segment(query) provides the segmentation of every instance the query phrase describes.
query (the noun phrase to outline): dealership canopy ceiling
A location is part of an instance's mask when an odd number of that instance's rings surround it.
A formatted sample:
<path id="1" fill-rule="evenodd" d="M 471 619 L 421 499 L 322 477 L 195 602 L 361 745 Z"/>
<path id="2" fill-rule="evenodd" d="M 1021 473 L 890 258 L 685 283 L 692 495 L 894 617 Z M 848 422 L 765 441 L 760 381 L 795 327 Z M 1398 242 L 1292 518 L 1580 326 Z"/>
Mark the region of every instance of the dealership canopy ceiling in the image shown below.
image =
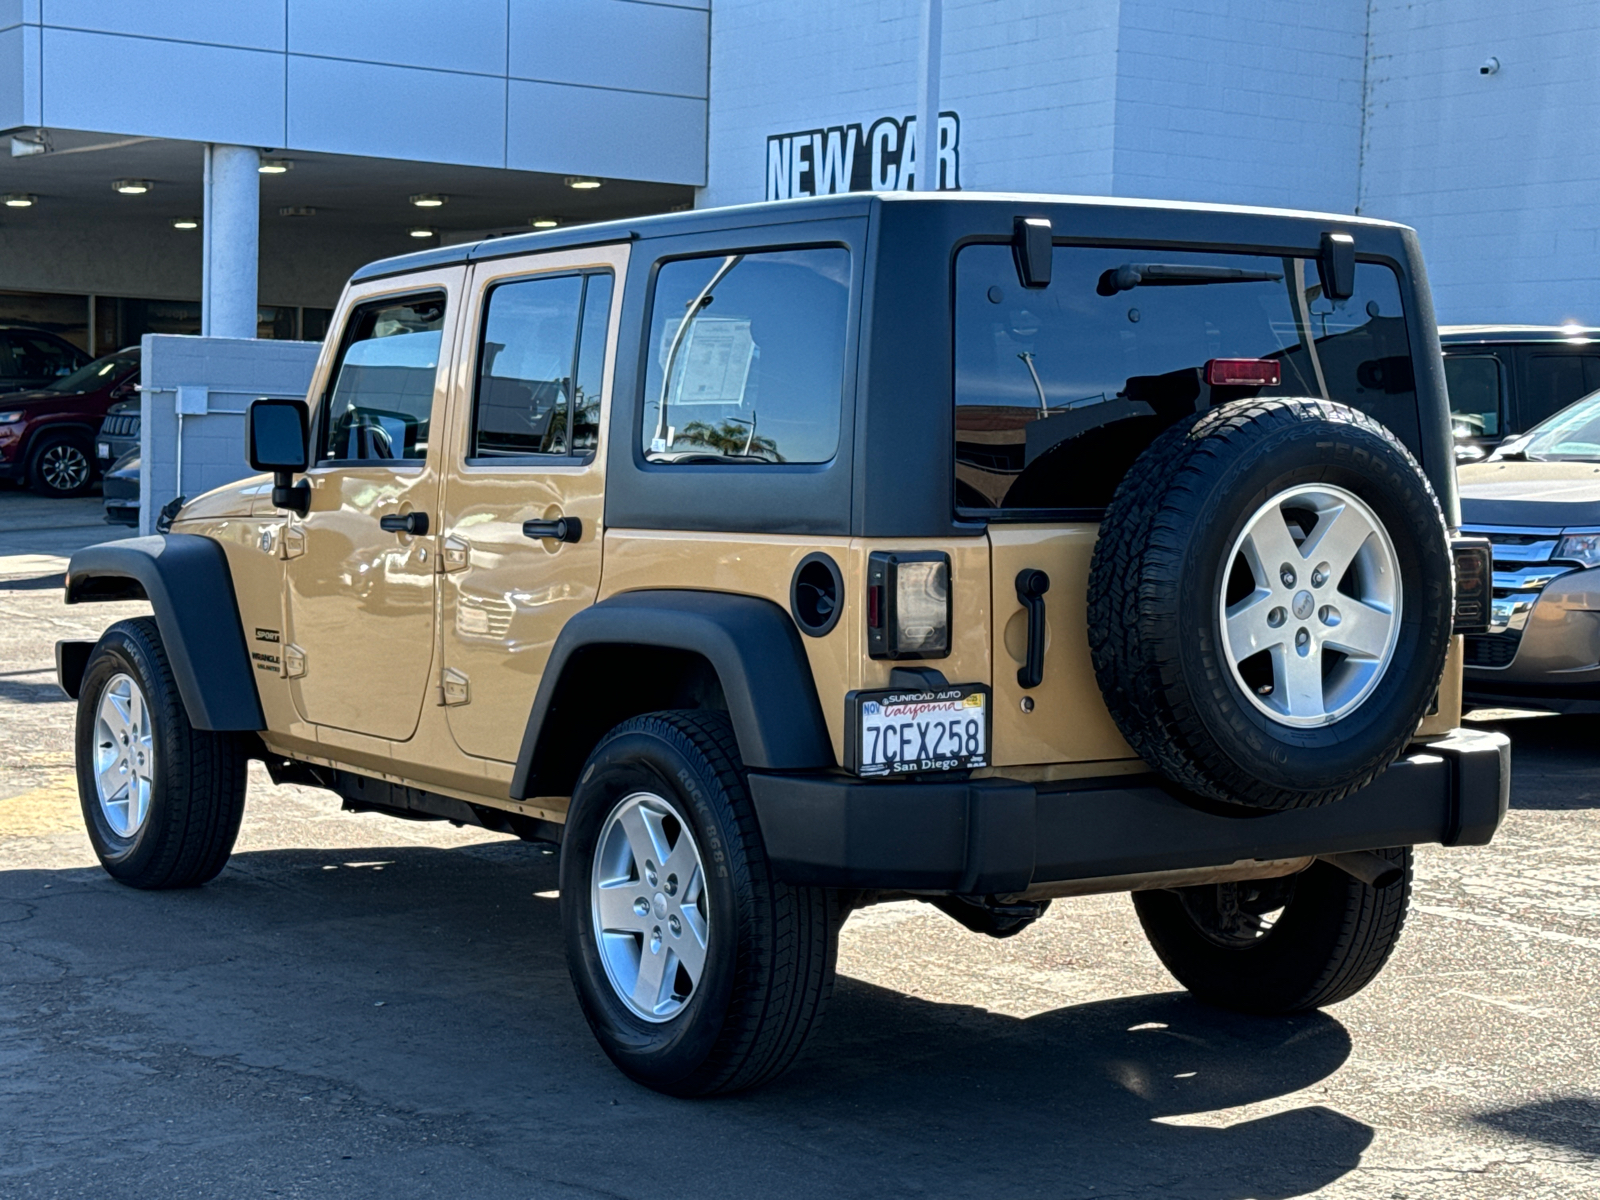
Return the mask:
<path id="1" fill-rule="evenodd" d="M 277 222 L 315 223 L 319 227 L 392 234 L 397 252 L 407 249 L 407 230 L 423 227 L 434 229 L 445 239 L 527 227 L 534 220 L 581 223 L 669 209 L 692 202 L 692 188 L 626 180 L 597 180 L 522 171 L 264 148 L 260 186 L 261 217 L 264 227 Z M 194 142 L 71 131 L 15 130 L 19 156 L 0 143 L 0 194 L 32 198 L 29 207 L 7 207 L 0 216 L 0 224 L 93 220 L 156 226 L 199 216 L 203 209 L 203 146 Z M 146 191 L 118 191 L 118 183 L 149 184 Z M 33 145 L 48 145 L 48 152 L 27 153 Z M 421 208 L 412 199 L 428 197 Z"/>

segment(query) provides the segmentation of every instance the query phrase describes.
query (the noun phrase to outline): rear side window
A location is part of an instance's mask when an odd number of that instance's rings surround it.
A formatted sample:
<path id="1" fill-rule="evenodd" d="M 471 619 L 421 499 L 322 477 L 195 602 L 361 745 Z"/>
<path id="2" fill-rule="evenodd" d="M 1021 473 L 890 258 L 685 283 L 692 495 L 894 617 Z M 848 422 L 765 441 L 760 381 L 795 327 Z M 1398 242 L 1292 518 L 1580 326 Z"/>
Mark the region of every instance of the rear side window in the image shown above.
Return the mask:
<path id="1" fill-rule="evenodd" d="M 469 459 L 585 454 L 597 443 L 601 378 L 612 284 L 610 274 L 543 276 L 497 285 L 488 293 L 475 392 L 473 430 Z"/>
<path id="2" fill-rule="evenodd" d="M 845 248 L 825 247 L 676 260 L 659 267 L 654 287 L 641 441 L 647 460 L 668 463 L 825 463 L 835 455 L 839 438 L 850 283 L 850 256 Z"/>
<path id="3" fill-rule="evenodd" d="M 386 300 L 360 306 L 351 313 L 326 400 L 325 439 L 321 460 L 358 460 L 422 459 L 426 456 L 445 309 L 444 295 L 432 294 L 400 300 Z"/>
<path id="4" fill-rule="evenodd" d="M 957 508 L 985 516 L 1103 508 L 1136 456 L 1167 426 L 1210 405 L 1257 395 L 1320 396 L 1348 404 L 1380 419 L 1417 453 L 1419 429 L 1408 338 L 1396 273 L 1380 264 L 1358 263 L 1354 297 L 1337 303 L 1324 300 L 1314 259 L 1122 248 L 1055 247 L 1051 285 L 1034 291 L 1020 287 L 1009 245 L 974 245 L 960 251 L 956 264 L 955 424 Z M 1278 383 L 1252 387 L 1207 380 L 1227 378 L 1214 360 L 1264 360 Z"/>
<path id="5" fill-rule="evenodd" d="M 1519 429 L 1525 430 L 1554 414 L 1589 392 L 1600 388 L 1600 355 L 1562 351 L 1523 350 L 1523 380 L 1518 393 Z"/>
<path id="6" fill-rule="evenodd" d="M 1454 434 L 1463 437 L 1501 437 L 1501 385 L 1499 360 L 1493 356 L 1446 355 L 1445 372 Z"/>

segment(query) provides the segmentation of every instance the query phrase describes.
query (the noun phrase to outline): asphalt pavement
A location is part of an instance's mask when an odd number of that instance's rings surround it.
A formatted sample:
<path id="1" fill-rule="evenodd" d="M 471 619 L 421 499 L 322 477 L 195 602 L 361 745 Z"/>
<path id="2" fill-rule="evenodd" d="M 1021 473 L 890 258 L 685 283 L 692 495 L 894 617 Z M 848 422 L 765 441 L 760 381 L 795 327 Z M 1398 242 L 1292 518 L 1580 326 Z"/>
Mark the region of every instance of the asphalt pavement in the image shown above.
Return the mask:
<path id="1" fill-rule="evenodd" d="M 256 769 L 237 854 L 215 883 L 192 892 L 138 893 L 101 873 L 82 831 L 71 764 L 74 707 L 53 685 L 52 642 L 95 634 L 142 605 L 63 606 L 60 555 L 97 537 L 98 499 L 54 505 L 8 490 L 0 500 L 0 1197 L 808 1197 L 1111 1197 L 1225 1200 L 1312 1195 L 1388 1199 L 1600 1196 L 1600 719 L 1502 719 L 1515 741 L 1512 813 L 1493 847 L 1420 850 L 1412 915 L 1391 965 L 1367 991 L 1318 1015 L 1262 1021 L 1206 1009 L 1179 991 L 1148 949 L 1125 896 L 1063 901 L 1016 939 L 991 942 L 919 903 L 885 905 L 853 916 L 842 936 L 840 983 L 822 1034 L 792 1073 L 761 1092 L 699 1103 L 666 1099 L 627 1082 L 593 1043 L 570 989 L 557 928 L 555 858 L 511 839 L 448 826 L 342 813 L 331 795 L 272 784 Z"/>

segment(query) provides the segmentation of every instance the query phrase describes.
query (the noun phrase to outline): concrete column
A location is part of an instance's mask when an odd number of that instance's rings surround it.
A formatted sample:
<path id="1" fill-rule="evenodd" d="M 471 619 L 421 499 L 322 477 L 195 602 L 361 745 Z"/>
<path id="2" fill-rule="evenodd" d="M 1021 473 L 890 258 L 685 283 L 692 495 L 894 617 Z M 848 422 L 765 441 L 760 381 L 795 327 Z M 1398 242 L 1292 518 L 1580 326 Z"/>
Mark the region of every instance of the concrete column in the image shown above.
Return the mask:
<path id="1" fill-rule="evenodd" d="M 204 178 L 202 335 L 218 337 L 253 338 L 257 336 L 259 212 L 259 151 L 252 147 L 207 144 L 204 149 Z"/>

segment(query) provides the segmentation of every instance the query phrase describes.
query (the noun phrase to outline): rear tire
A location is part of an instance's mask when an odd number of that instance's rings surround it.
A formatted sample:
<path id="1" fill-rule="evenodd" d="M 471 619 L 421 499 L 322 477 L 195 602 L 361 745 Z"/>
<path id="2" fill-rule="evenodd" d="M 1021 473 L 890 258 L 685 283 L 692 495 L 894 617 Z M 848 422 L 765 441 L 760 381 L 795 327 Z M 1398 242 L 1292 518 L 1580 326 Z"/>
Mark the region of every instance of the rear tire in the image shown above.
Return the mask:
<path id="1" fill-rule="evenodd" d="M 701 1096 L 747 1089 L 768 1082 L 790 1066 L 819 1022 L 833 988 L 840 915 L 837 896 L 826 889 L 788 886 L 775 880 L 768 864 L 730 722 L 721 712 L 687 711 L 647 714 L 625 722 L 601 740 L 582 771 L 563 837 L 560 870 L 560 905 L 569 967 L 584 1014 L 604 1051 L 623 1072 L 646 1087 L 678 1096 Z"/>
<path id="2" fill-rule="evenodd" d="M 120 882 L 143 890 L 195 887 L 214 878 L 227 862 L 239 829 L 246 791 L 248 754 L 238 734 L 196 729 L 189 721 L 153 617 L 118 621 L 103 634 L 84 671 L 77 714 L 76 763 L 80 801 L 91 843 L 105 870 Z"/>
<path id="3" fill-rule="evenodd" d="M 44 435 L 29 457 L 28 482 L 33 491 L 48 498 L 71 498 L 87 493 L 97 478 L 91 447 L 87 440 L 71 434 Z"/>
<path id="4" fill-rule="evenodd" d="M 1287 878 L 1133 893 L 1133 904 L 1152 948 L 1173 976 L 1201 1002 L 1261 1016 L 1313 1010 L 1349 998 L 1373 980 L 1386 963 L 1403 929 L 1412 879 L 1412 850 L 1407 847 L 1373 852 L 1403 867 L 1403 875 L 1385 887 L 1370 886 L 1328 863 L 1318 861 L 1301 873 Z M 1281 909 L 1270 927 L 1263 928 L 1262 915 Z"/>

